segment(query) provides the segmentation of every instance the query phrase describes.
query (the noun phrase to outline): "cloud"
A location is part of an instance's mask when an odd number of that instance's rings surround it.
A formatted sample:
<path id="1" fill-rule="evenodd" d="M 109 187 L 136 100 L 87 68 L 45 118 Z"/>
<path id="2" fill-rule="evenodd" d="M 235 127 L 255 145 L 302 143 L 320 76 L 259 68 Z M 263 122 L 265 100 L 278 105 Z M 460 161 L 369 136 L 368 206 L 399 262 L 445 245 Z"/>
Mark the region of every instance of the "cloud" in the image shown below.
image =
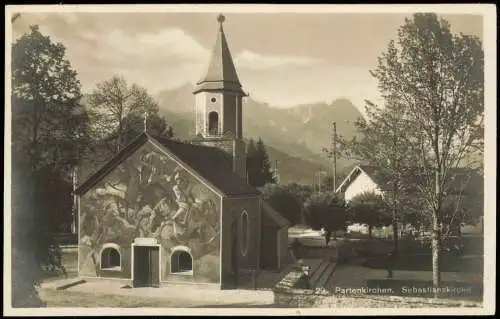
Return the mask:
<path id="1" fill-rule="evenodd" d="M 130 34 L 121 29 L 115 29 L 103 36 L 101 40 L 102 44 L 110 50 L 114 50 L 118 53 L 133 56 L 168 59 L 175 58 L 197 62 L 204 61 L 208 58 L 209 51 L 198 43 L 195 39 L 180 29 L 169 28 L 158 31 L 160 32 L 148 33 Z"/>
<path id="2" fill-rule="evenodd" d="M 288 67 L 306 67 L 311 66 L 317 64 L 319 60 L 307 57 L 293 56 L 266 55 L 262 55 L 257 53 L 246 50 L 244 50 L 234 58 L 237 67 L 246 68 L 256 70 L 260 70 L 277 68 Z"/>
<path id="3" fill-rule="evenodd" d="M 50 36 L 52 40 L 63 43 L 67 49 L 67 56 L 72 66 L 78 73 L 84 92 L 92 91 L 96 84 L 117 75 L 123 75 L 129 83 L 135 83 L 146 88 L 150 93 L 154 94 L 162 90 L 176 88 L 188 82 L 195 83 L 207 69 L 213 43 L 203 45 L 191 34 L 176 26 L 143 28 L 139 30 L 132 24 L 112 22 L 93 16 L 53 14 L 38 14 L 25 16 L 16 23 L 16 33 L 27 32 L 30 24 L 39 24 L 41 32 Z M 373 99 L 377 90 L 376 86 L 366 68 L 349 66 L 341 67 L 335 65 L 335 61 L 326 59 L 322 60 L 296 54 L 277 55 L 260 53 L 258 45 L 251 48 L 243 48 L 232 52 L 240 79 L 245 90 L 249 92 L 252 98 L 267 101 L 270 105 L 285 107 L 305 103 L 324 101 L 331 102 L 334 98 L 346 97 L 362 110 L 364 98 Z"/>

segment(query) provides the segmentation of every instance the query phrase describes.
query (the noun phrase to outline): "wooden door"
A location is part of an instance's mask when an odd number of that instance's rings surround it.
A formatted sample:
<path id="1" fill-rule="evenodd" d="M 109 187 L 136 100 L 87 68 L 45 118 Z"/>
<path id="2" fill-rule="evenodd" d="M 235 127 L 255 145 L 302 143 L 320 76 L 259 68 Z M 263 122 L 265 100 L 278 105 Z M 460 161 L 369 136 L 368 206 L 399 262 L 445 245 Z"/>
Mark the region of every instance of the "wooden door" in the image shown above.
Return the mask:
<path id="1" fill-rule="evenodd" d="M 159 278 L 160 274 L 159 259 L 159 247 L 139 246 L 134 246 L 134 276 L 133 283 L 134 287 L 143 287 L 147 286 L 152 287 L 159 287 Z"/>
<path id="2" fill-rule="evenodd" d="M 148 247 L 149 267 L 149 272 L 148 285 L 152 287 L 159 287 L 160 276 L 159 253 L 159 247 Z"/>
<path id="3" fill-rule="evenodd" d="M 142 287 L 148 284 L 149 263 L 148 252 L 147 247 L 135 246 L 133 254 L 134 254 L 134 264 L 133 283 L 134 287 Z"/>

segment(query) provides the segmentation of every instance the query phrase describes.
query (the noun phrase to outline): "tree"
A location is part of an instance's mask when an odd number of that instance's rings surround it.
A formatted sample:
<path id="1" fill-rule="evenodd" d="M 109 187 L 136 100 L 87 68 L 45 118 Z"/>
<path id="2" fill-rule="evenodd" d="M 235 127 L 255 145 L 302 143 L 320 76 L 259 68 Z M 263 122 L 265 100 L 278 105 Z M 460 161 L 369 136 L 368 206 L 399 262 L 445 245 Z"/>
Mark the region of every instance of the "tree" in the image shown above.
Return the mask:
<path id="1" fill-rule="evenodd" d="M 348 210 L 349 221 L 356 223 L 364 224 L 368 225 L 369 235 L 370 239 L 372 236 L 372 231 L 374 227 L 389 226 L 392 221 L 392 216 L 390 212 L 390 208 L 385 201 L 382 196 L 373 192 L 365 192 L 355 196 L 349 201 Z"/>
<path id="2" fill-rule="evenodd" d="M 11 265 L 12 307 L 39 307 L 44 305 L 38 294 L 37 287 L 40 283 L 42 276 L 42 271 L 40 263 L 36 257 L 36 252 L 39 251 L 38 242 L 39 236 L 32 236 L 39 232 L 35 226 L 37 223 L 34 206 L 34 201 L 27 200 L 32 194 L 31 187 L 32 189 L 30 174 L 26 167 L 20 166 L 16 162 L 12 162 L 11 197 L 11 248 L 12 252 Z"/>
<path id="3" fill-rule="evenodd" d="M 262 190 L 263 199 L 265 199 L 269 204 L 274 209 L 294 225 L 300 223 L 302 220 L 302 204 L 294 194 L 290 190 L 288 187 L 274 184 L 266 184 Z"/>
<path id="4" fill-rule="evenodd" d="M 33 300 L 32 288 L 39 282 L 42 270 L 64 271 L 60 261 L 60 249 L 51 232 L 50 222 L 57 207 L 64 207 L 64 202 L 70 195 L 70 190 L 47 196 L 42 192 L 50 188 L 50 180 L 58 182 L 68 178 L 70 170 L 79 162 L 79 154 L 88 146 L 88 118 L 84 108 L 80 103 L 80 84 L 70 63 L 65 56 L 65 47 L 60 43 L 53 43 L 49 37 L 43 35 L 36 25 L 30 27 L 30 32 L 23 35 L 12 45 L 12 134 L 11 155 L 13 179 L 12 192 L 18 203 L 12 206 L 13 221 L 17 221 L 13 228 L 13 278 L 20 279 L 13 287 L 14 304 L 23 303 L 22 296 L 27 294 L 29 299 Z M 20 283 L 24 280 L 25 285 Z"/>
<path id="5" fill-rule="evenodd" d="M 399 232 L 398 227 L 402 218 L 402 207 L 410 196 L 405 196 L 412 191 L 407 187 L 413 185 L 409 182 L 413 173 L 411 168 L 414 164 L 409 140 L 410 136 L 407 129 L 407 121 L 404 115 L 404 107 L 393 98 L 387 96 L 385 108 L 366 100 L 366 118 L 361 118 L 356 121 L 355 125 L 360 137 L 355 137 L 350 140 L 344 140 L 341 136 L 339 140 L 339 150 L 347 156 L 375 167 L 374 177 L 377 181 L 379 188 L 383 189 L 385 198 L 392 210 L 393 242 L 394 240 L 393 255 L 398 253 Z"/>
<path id="6" fill-rule="evenodd" d="M 117 153 L 121 149 L 140 133 L 144 131 L 144 119 L 147 115 L 146 123 L 148 131 L 152 134 L 161 137 L 170 138 L 173 136 L 172 129 L 166 124 L 165 119 L 159 116 L 159 107 L 157 102 L 148 93 L 146 89 L 142 88 L 135 84 L 129 86 L 124 78 L 115 76 L 110 79 L 98 84 L 96 88 L 88 97 L 88 106 L 93 126 L 94 140 L 105 141 L 104 145 L 108 145 L 113 154 Z"/>
<path id="7" fill-rule="evenodd" d="M 249 179 L 249 184 L 255 187 L 261 187 L 268 183 L 275 183 L 274 177 L 271 171 L 271 167 L 269 159 L 265 145 L 260 137 L 256 144 L 251 138 L 247 147 L 247 171 Z"/>
<path id="8" fill-rule="evenodd" d="M 310 196 L 312 195 L 313 191 L 312 187 L 308 185 L 303 185 L 296 183 L 290 183 L 290 184 L 283 186 L 285 187 L 295 196 L 301 205 L 303 205 Z"/>
<path id="9" fill-rule="evenodd" d="M 16 13 L 12 15 L 11 19 L 11 23 L 13 23 L 20 18 L 21 18 L 21 14 L 20 13 Z"/>
<path id="10" fill-rule="evenodd" d="M 405 112 L 405 117 L 408 121 L 407 129 L 412 135 L 410 146 L 413 147 L 412 153 L 416 155 L 415 163 L 421 171 L 421 177 L 418 184 L 418 193 L 425 201 L 426 206 L 424 211 L 433 228 L 432 248 L 433 284 L 439 287 L 441 280 L 441 244 L 443 224 L 443 204 L 452 185 L 449 181 L 451 170 L 461 165 L 472 152 L 483 147 L 484 87 L 484 55 L 481 42 L 478 37 L 461 34 L 453 36 L 448 22 L 434 14 L 424 14 L 418 13 L 405 20 L 405 24 L 399 29 L 397 42 L 391 41 L 386 52 L 381 55 L 376 69 L 372 73 L 379 83 L 379 89 L 384 99 L 397 100 Z"/>
<path id="11" fill-rule="evenodd" d="M 460 236 L 460 226 L 463 224 L 474 225 L 478 223 L 483 213 L 484 195 L 483 179 L 480 173 L 481 169 L 470 169 L 462 168 L 453 170 L 449 179 L 453 187 L 449 189 L 448 193 L 442 205 L 442 218 L 443 230 L 442 237 L 445 238 L 450 234 L 452 230 L 456 230 Z"/>
<path id="12" fill-rule="evenodd" d="M 332 175 L 330 174 L 328 175 L 323 177 L 322 183 L 322 187 L 327 191 L 335 192 L 334 185 L 334 180 Z"/>
<path id="13" fill-rule="evenodd" d="M 257 156 L 257 150 L 254 139 L 250 139 L 247 145 L 246 156 L 246 168 L 248 179 L 248 183 L 251 185 L 256 185 L 257 181 L 256 183 L 258 172 L 258 168 L 256 156 Z"/>
<path id="14" fill-rule="evenodd" d="M 311 195 L 304 205 L 304 218 L 307 224 L 312 228 L 316 230 L 325 229 L 325 239 L 327 246 L 332 234 L 340 230 L 345 230 L 347 217 L 347 212 L 344 200 L 339 196 L 337 194 L 324 192 L 326 193 L 319 193 Z"/>
<path id="15" fill-rule="evenodd" d="M 65 57 L 65 47 L 60 43 L 52 43 L 50 37 L 42 35 L 39 31 L 38 26 L 31 26 L 31 32 L 23 35 L 12 45 L 12 151 L 13 161 L 23 163 L 33 171 L 47 165 L 64 170 L 68 170 L 78 162 L 78 151 L 86 147 L 88 134 L 88 118 L 84 108 L 79 102 L 81 97 L 80 84 L 69 62 Z"/>
<path id="16" fill-rule="evenodd" d="M 271 171 L 271 166 L 268 154 L 267 155 L 267 150 L 262 139 L 260 137 L 256 144 L 257 152 L 257 158 L 259 166 L 260 172 L 259 183 L 275 183 L 273 175 Z"/>
<path id="17" fill-rule="evenodd" d="M 317 181 L 314 186 L 314 191 L 322 191 L 333 192 L 333 177 L 329 174 L 327 172 L 323 171 L 320 170 L 317 174 L 316 179 L 317 177 Z"/>

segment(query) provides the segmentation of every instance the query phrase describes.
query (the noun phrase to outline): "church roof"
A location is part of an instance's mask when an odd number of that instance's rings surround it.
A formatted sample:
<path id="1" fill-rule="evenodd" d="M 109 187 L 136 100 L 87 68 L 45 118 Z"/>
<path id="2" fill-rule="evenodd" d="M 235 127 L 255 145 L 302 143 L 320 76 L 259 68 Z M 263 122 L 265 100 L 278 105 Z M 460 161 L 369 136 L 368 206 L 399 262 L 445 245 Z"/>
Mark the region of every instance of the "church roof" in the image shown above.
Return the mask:
<path id="1" fill-rule="evenodd" d="M 448 182 L 450 183 L 445 185 L 453 195 L 458 192 L 471 195 L 471 196 L 479 194 L 483 189 L 483 177 L 476 171 L 472 169 L 464 167 L 458 167 L 454 168 L 451 168 L 448 174 Z M 369 165 L 357 165 L 349 174 L 337 189 L 337 192 L 344 192 L 362 172 L 369 176 L 378 187 L 383 191 L 388 190 L 389 184 L 392 179 L 390 172 L 380 167 Z M 414 167 L 414 173 L 413 180 L 415 183 L 424 178 L 424 172 L 417 167 Z"/>
<path id="2" fill-rule="evenodd" d="M 198 82 L 194 94 L 201 91 L 222 90 L 231 91 L 238 94 L 246 95 L 243 91 L 236 70 L 229 48 L 222 25 L 225 19 L 223 15 L 219 15 L 218 19 L 220 26 L 215 45 L 213 48 L 210 63 L 207 71 L 204 77 Z"/>
<path id="3" fill-rule="evenodd" d="M 262 201 L 262 204 L 263 212 L 273 223 L 273 225 L 278 226 L 281 230 L 281 228 L 290 226 L 292 224 L 278 212 L 273 208 L 272 208 L 270 204 L 265 201 Z M 264 222 L 266 222 L 266 219 L 264 219 Z"/>
<path id="4" fill-rule="evenodd" d="M 187 166 L 190 171 L 223 194 L 228 196 L 237 195 L 260 195 L 259 191 L 246 183 L 243 179 L 233 172 L 232 156 L 217 148 L 193 144 L 167 139 L 156 138 L 146 133 L 143 133 L 135 139 L 128 146 L 124 148 L 99 170 L 79 186 L 75 192 L 77 194 L 83 194 L 98 182 L 133 153 L 141 146 L 148 141 L 159 147 L 160 149 L 181 162 Z"/>

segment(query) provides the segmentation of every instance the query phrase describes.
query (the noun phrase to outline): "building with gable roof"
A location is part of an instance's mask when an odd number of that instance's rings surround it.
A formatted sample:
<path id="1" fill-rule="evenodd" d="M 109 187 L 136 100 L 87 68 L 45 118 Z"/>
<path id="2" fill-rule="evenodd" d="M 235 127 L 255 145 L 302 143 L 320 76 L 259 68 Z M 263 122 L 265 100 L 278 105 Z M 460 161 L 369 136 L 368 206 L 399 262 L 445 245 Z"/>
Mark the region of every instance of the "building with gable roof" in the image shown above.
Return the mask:
<path id="1" fill-rule="evenodd" d="M 444 205 L 449 205 L 455 209 L 459 208 L 475 216 L 483 216 L 484 186 L 484 179 L 476 170 L 464 167 L 450 169 L 448 176 L 448 184 L 444 185 L 447 190 L 448 195 Z M 390 173 L 382 168 L 370 165 L 357 165 L 351 171 L 341 184 L 340 184 L 335 192 L 342 194 L 347 203 L 359 194 L 370 192 L 384 196 L 384 194 L 391 191 L 391 182 Z M 367 233 L 369 228 L 365 225 L 353 224 L 348 226 L 348 230 L 358 232 Z M 415 173 L 414 180 L 417 184 L 419 179 L 423 177 L 421 169 L 414 167 Z"/>
<path id="2" fill-rule="evenodd" d="M 220 14 L 218 35 L 207 73 L 198 83 L 194 92 L 196 116 L 196 138 L 189 143 L 154 137 L 146 132 L 142 133 L 74 191 L 78 198 L 78 275 L 84 278 L 129 279 L 134 287 L 187 283 L 208 284 L 220 289 L 232 288 L 246 285 L 258 275 L 262 264 L 269 268 L 278 270 L 283 268 L 288 247 L 287 237 L 289 222 L 262 201 L 259 191 L 247 183 L 245 146 L 242 123 L 242 102 L 245 95 L 238 78 L 223 29 L 224 17 Z"/>

